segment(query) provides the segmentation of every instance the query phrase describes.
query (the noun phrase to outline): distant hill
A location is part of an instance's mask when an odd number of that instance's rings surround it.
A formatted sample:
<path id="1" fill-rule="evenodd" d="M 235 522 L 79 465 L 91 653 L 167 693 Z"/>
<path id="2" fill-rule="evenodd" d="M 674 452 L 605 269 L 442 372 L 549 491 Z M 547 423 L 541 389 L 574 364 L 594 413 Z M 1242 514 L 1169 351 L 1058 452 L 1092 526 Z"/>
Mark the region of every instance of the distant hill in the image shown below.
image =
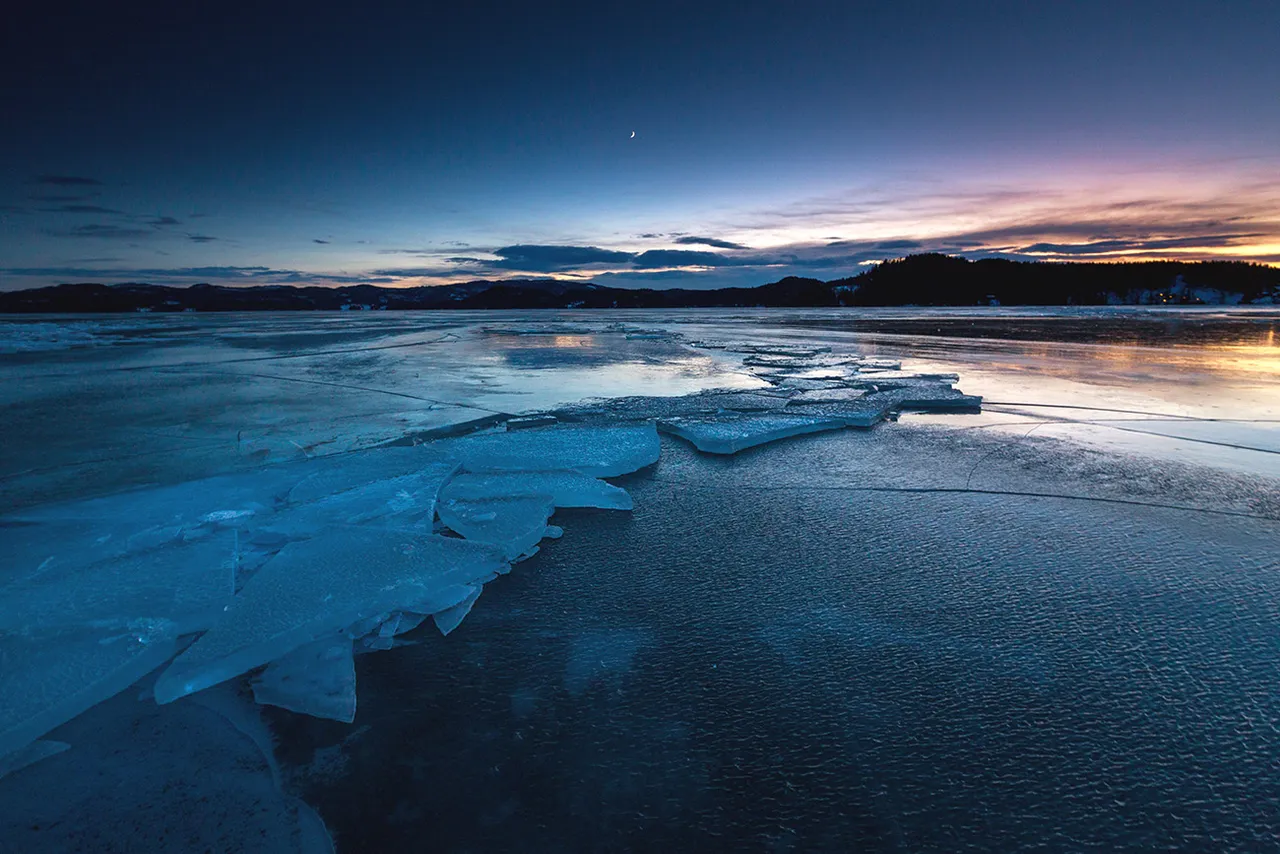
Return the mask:
<path id="1" fill-rule="evenodd" d="M 885 262 L 854 277 L 830 281 L 793 277 L 752 288 L 694 289 L 626 289 L 562 280 L 521 280 L 481 281 L 414 288 L 261 286 L 237 287 L 206 284 L 178 287 L 131 283 L 113 285 L 78 283 L 0 293 L 0 313 L 80 313 L 121 312 L 472 309 L 890 306 L 1178 304 L 1280 304 L 1280 268 L 1239 262 L 1033 263 L 995 259 L 971 260 L 934 253 Z"/>

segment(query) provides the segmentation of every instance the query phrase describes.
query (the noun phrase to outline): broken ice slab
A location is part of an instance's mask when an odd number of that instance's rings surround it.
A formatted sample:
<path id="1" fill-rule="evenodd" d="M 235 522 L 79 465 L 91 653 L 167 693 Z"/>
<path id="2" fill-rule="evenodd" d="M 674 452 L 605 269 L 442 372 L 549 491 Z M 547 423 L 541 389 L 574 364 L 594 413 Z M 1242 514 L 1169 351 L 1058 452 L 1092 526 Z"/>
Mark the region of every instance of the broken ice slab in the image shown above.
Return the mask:
<path id="1" fill-rule="evenodd" d="M 433 521 L 438 492 L 458 468 L 457 463 L 431 462 L 421 467 L 420 472 L 372 482 L 308 503 L 289 508 L 264 523 L 263 529 L 290 537 L 312 536 L 335 526 L 367 525 L 375 524 L 406 529 L 418 527 L 429 533 Z"/>
<path id="2" fill-rule="evenodd" d="M 324 458 L 294 469 L 305 474 L 287 493 L 287 501 L 292 504 L 309 502 L 327 498 L 378 481 L 410 475 L 448 475 L 454 467 L 430 446 L 378 448 L 342 456 Z"/>
<path id="3" fill-rule="evenodd" d="M 765 344 L 761 345 L 749 344 L 732 344 L 723 348 L 730 352 L 804 358 L 812 357 L 831 352 L 831 346 L 819 346 L 776 344 Z"/>
<path id="4" fill-rule="evenodd" d="M 548 426 L 556 424 L 558 420 L 554 415 L 531 415 L 510 418 L 504 423 L 508 431 Z"/>
<path id="5" fill-rule="evenodd" d="M 120 692 L 171 657 L 176 650 L 176 626 L 164 620 L 138 620 L 125 631 L 101 631 L 82 627 L 23 633 L 0 631 L 0 757 L 14 752 L 105 699 Z"/>
<path id="6" fill-rule="evenodd" d="M 809 390 L 823 390 L 843 387 L 845 383 L 839 380 L 823 379 L 806 379 L 783 375 L 776 375 L 765 378 L 770 382 L 782 387 L 804 391 Z"/>
<path id="7" fill-rule="evenodd" d="M 252 689 L 257 702 L 316 717 L 352 723 L 356 709 L 356 680 L 352 639 L 336 634 L 301 647 L 269 664 L 262 673 L 253 680 Z"/>
<path id="8" fill-rule="evenodd" d="M 247 582 L 218 623 L 183 653 L 159 677 L 154 690 L 158 702 L 166 703 L 219 683 L 285 655 L 306 644 L 364 619 L 402 609 L 429 614 L 444 610 L 465 599 L 475 582 L 486 580 L 509 568 L 499 551 L 479 544 L 440 536 L 408 534 L 380 529 L 350 528 L 287 545 Z"/>
<path id="9" fill-rule="evenodd" d="M 948 386 L 923 384 L 878 391 L 863 397 L 862 401 L 869 404 L 887 404 L 891 410 L 913 409 L 931 412 L 980 411 L 982 396 L 967 395 Z"/>
<path id="10" fill-rule="evenodd" d="M 71 745 L 65 742 L 50 740 L 37 740 L 12 753 L 0 757 L 0 778 L 34 764 L 44 759 L 61 753 L 69 749 Z"/>
<path id="11" fill-rule="evenodd" d="M 861 372 L 851 378 L 863 384 L 872 384 L 881 388 L 889 388 L 928 385 L 950 385 L 960 380 L 958 374 L 952 373 L 921 373 L 905 371 L 885 371 L 881 372 Z"/>
<path id="12" fill-rule="evenodd" d="M 462 461 L 465 469 L 470 472 L 571 470 L 598 477 L 611 477 L 631 473 L 657 461 L 660 450 L 658 436 L 652 425 L 619 427 L 551 427 L 507 433 L 487 433 L 440 441 L 434 445 L 443 453 L 456 454 Z"/>
<path id="13" fill-rule="evenodd" d="M 438 509 L 441 522 L 470 541 L 488 544 L 499 548 L 508 560 L 514 560 L 534 547 L 546 534 L 547 522 L 556 507 L 551 497 L 543 495 L 530 497 L 496 498 L 477 500 L 446 499 L 440 502 Z"/>
<path id="14" fill-rule="evenodd" d="M 719 454 L 733 454 L 744 449 L 798 435 L 844 428 L 847 422 L 838 418 L 817 416 L 764 415 L 729 419 L 676 419 L 659 422 L 659 427 L 664 431 L 689 441 L 700 451 Z"/>
<path id="15" fill-rule="evenodd" d="M 446 636 L 459 626 L 468 614 L 482 592 L 483 587 L 477 586 L 474 593 L 456 605 L 433 615 L 433 619 L 440 632 Z"/>
<path id="16" fill-rule="evenodd" d="M 233 594 L 236 573 L 240 560 L 235 532 L 224 531 L 215 536 L 191 542 L 178 542 L 141 552 L 129 553 L 82 565 L 55 565 L 39 574 L 0 589 L 0 631 L 26 632 L 31 630 L 80 625 L 119 630 L 138 618 L 166 618 L 183 633 L 207 629 L 220 615 Z"/>
<path id="17" fill-rule="evenodd" d="M 868 393 L 865 389 L 842 387 L 837 388 L 808 390 L 802 391 L 789 399 L 788 406 L 802 406 L 811 404 L 834 403 L 842 403 L 858 399 Z"/>
<path id="18" fill-rule="evenodd" d="M 822 416 L 841 420 L 847 427 L 868 428 L 882 421 L 892 413 L 907 409 L 944 412 L 975 411 L 980 409 L 981 398 L 964 394 L 949 387 L 935 384 L 927 386 L 909 387 L 884 391 L 870 392 L 843 400 L 811 402 L 793 400 L 788 410 L 813 416 Z"/>
<path id="19" fill-rule="evenodd" d="M 510 497 L 548 496 L 557 508 L 591 508 L 629 510 L 634 506 L 630 496 L 625 490 L 596 478 L 574 472 L 521 472 L 517 473 L 460 474 L 446 485 L 439 496 L 442 502 L 462 500 L 472 501 Z"/>
<path id="20" fill-rule="evenodd" d="M 636 421 L 672 418 L 702 414 L 711 415 L 723 410 L 746 412 L 757 412 L 777 410 L 785 407 L 788 391 L 770 388 L 759 391 L 746 392 L 714 390 L 673 397 L 637 396 L 596 401 L 559 410 L 563 417 L 577 421 L 613 423 L 619 420 Z"/>
<path id="21" fill-rule="evenodd" d="M 93 499 L 31 508 L 9 518 L 16 522 L 38 522 L 80 527 L 80 534 L 71 542 L 64 541 L 57 544 L 66 550 L 90 550 L 103 557 L 143 550 L 168 543 L 207 536 L 222 530 L 251 526 L 282 505 L 293 486 L 306 475 L 307 470 L 291 465 L 265 467 L 245 473 L 219 476 L 167 486 L 137 490 Z"/>

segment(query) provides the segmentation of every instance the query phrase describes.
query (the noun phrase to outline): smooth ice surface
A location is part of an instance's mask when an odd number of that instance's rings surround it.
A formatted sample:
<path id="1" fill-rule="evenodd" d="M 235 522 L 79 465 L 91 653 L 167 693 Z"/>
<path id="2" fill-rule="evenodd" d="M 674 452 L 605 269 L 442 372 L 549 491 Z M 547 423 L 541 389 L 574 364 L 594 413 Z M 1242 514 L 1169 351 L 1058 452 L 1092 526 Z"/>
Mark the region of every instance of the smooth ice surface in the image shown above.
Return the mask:
<path id="1" fill-rule="evenodd" d="M 493 546 L 499 549 L 507 560 L 513 560 L 534 548 L 546 534 L 548 520 L 554 511 L 555 505 L 551 496 L 539 496 L 472 500 L 446 499 L 438 507 L 441 522 L 468 540 Z"/>
<path id="2" fill-rule="evenodd" d="M 478 472 L 570 470 L 597 477 L 612 477 L 634 472 L 657 461 L 660 449 L 657 433 L 651 425 L 642 427 L 554 427 L 483 434 L 440 442 L 442 452 L 459 455 L 467 471 Z"/>
<path id="3" fill-rule="evenodd" d="M 148 620 L 135 623 L 124 630 L 104 631 L 84 628 L 23 632 L 0 631 L 0 757 L 23 748 L 54 728 L 122 690 L 173 656 L 176 649 L 176 627 L 165 620 Z"/>
<path id="4" fill-rule="evenodd" d="M 303 646 L 271 662 L 253 682 L 253 697 L 260 703 L 272 705 L 312 716 L 349 723 L 354 720 L 357 704 L 353 643 L 350 637 L 335 635 Z"/>
<path id="5" fill-rule="evenodd" d="M 846 422 L 839 418 L 804 416 L 769 415 L 720 420 L 675 419 L 658 423 L 661 429 L 688 441 L 701 451 L 718 454 L 733 454 L 744 449 L 790 437 L 846 427 Z"/>
<path id="6" fill-rule="evenodd" d="M 516 473 L 460 474 L 452 479 L 441 492 L 441 501 L 462 500 L 471 501 L 509 497 L 549 496 L 558 508 L 592 508 L 630 510 L 633 506 L 630 497 L 625 490 L 596 478 L 574 472 L 522 472 Z"/>
<path id="7" fill-rule="evenodd" d="M 473 543 L 436 536 L 419 536 L 375 530 L 347 529 L 287 545 L 244 586 L 220 621 L 173 662 L 156 682 L 156 699 L 163 704 L 231 678 L 284 655 L 331 632 L 336 632 L 362 619 L 403 608 L 431 614 L 460 602 L 459 587 L 506 570 L 506 563 L 495 550 Z"/>

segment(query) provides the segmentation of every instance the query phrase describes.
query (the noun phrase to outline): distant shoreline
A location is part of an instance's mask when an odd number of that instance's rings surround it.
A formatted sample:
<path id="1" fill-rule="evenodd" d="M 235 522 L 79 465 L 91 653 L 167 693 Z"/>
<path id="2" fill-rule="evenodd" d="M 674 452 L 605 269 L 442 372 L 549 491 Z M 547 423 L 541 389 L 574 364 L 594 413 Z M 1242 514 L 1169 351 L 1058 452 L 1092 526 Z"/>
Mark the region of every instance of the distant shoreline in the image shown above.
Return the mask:
<path id="1" fill-rule="evenodd" d="M 0 314 L 61 313 L 420 310 L 749 308 L 756 307 L 792 308 L 902 306 L 939 307 L 1015 306 L 1099 306 L 1280 305 L 1280 268 L 1235 261 L 1108 263 L 1038 263 L 993 259 L 970 260 L 931 253 L 885 262 L 854 277 L 828 281 L 793 276 L 752 288 L 690 289 L 633 289 L 554 279 L 483 280 L 445 285 L 395 288 L 364 285 L 333 287 L 281 285 L 231 286 L 205 283 L 180 287 L 134 283 L 115 284 L 75 283 L 0 293 Z"/>

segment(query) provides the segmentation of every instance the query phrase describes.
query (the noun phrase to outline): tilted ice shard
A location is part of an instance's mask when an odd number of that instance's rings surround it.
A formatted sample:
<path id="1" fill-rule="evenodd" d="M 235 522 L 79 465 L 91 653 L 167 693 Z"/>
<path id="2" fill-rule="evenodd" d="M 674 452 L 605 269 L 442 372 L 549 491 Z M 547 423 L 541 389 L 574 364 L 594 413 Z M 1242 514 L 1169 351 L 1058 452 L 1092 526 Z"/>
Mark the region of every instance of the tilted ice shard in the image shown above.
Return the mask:
<path id="1" fill-rule="evenodd" d="M 549 496 L 483 499 L 474 501 L 450 499 L 440 502 L 438 509 L 441 522 L 468 540 L 493 545 L 500 549 L 508 560 L 513 560 L 537 545 L 545 535 L 548 520 L 556 507 Z"/>
<path id="2" fill-rule="evenodd" d="M 472 594 L 456 605 L 444 611 L 439 612 L 433 615 L 433 619 L 437 627 L 443 635 L 447 635 L 459 626 L 468 614 L 482 592 L 483 587 L 477 586 Z"/>
<path id="3" fill-rule="evenodd" d="M 420 472 L 377 481 L 343 491 L 334 495 L 285 510 L 265 522 L 264 529 L 292 536 L 312 536 L 333 526 L 383 524 L 404 528 L 417 526 L 429 531 L 433 520 L 438 492 L 457 469 L 457 464 L 434 462 L 423 467 Z"/>
<path id="4" fill-rule="evenodd" d="M 847 425 L 840 418 L 778 415 L 761 416 L 719 420 L 677 419 L 660 422 L 661 429 L 689 441 L 700 451 L 719 454 L 732 454 L 747 448 L 798 435 L 842 428 Z"/>
<path id="5" fill-rule="evenodd" d="M 166 703 L 238 675 L 280 657 L 305 644 L 370 617 L 405 608 L 432 614 L 451 607 L 467 597 L 472 583 L 508 569 L 500 552 L 480 544 L 438 536 L 402 533 L 391 530 L 350 528 L 300 542 L 289 543 L 245 584 L 220 621 L 173 662 L 155 683 L 156 701 Z"/>
<path id="6" fill-rule="evenodd" d="M 550 496 L 555 506 L 562 508 L 593 508 L 631 510 L 633 506 L 631 498 L 625 490 L 595 478 L 575 472 L 549 472 L 459 474 L 445 486 L 440 496 L 442 502 L 461 500 L 472 501 L 508 497 Z"/>
<path id="7" fill-rule="evenodd" d="M 0 589 L 0 630 L 25 631 L 38 628 L 80 625 L 123 631 L 128 624 L 140 618 L 164 618 L 173 622 L 180 633 L 207 629 L 218 618 L 233 594 L 238 556 L 234 532 L 226 531 L 194 542 L 179 542 L 136 553 L 129 553 L 82 566 L 71 566 L 65 569 L 52 568 L 29 579 Z"/>
<path id="8" fill-rule="evenodd" d="M 610 477 L 631 473 L 657 461 L 660 450 L 658 436 L 652 425 L 630 427 L 553 427 L 469 436 L 437 443 L 442 452 L 459 455 L 467 472 L 571 470 L 598 477 Z"/>
<path id="9" fill-rule="evenodd" d="M 171 657 L 176 650 L 174 625 L 164 620 L 139 620 L 126 631 L 112 632 L 80 628 L 24 633 L 0 632 L 0 756 L 16 751 L 89 708 L 118 693 Z"/>
<path id="10" fill-rule="evenodd" d="M 379 448 L 310 462 L 304 471 L 309 472 L 286 495 L 290 505 L 331 498 L 349 490 L 365 486 L 373 482 L 409 475 L 426 475 L 450 464 L 428 446 Z"/>
<path id="11" fill-rule="evenodd" d="M 30 509 L 17 514 L 13 518 L 28 521 L 62 521 L 79 520 L 94 527 L 97 536 L 108 536 L 125 529 L 133 532 L 128 549 L 146 548 L 181 537 L 189 539 L 219 530 L 244 527 L 282 504 L 291 488 L 306 472 L 292 465 L 267 466 L 254 472 L 212 477 L 176 485 L 137 490 L 88 500 Z"/>
<path id="12" fill-rule="evenodd" d="M 260 703 L 276 706 L 300 713 L 349 723 L 354 720 L 356 708 L 356 681 L 352 639 L 337 633 L 306 645 L 270 663 L 253 682 L 254 697 Z"/>

